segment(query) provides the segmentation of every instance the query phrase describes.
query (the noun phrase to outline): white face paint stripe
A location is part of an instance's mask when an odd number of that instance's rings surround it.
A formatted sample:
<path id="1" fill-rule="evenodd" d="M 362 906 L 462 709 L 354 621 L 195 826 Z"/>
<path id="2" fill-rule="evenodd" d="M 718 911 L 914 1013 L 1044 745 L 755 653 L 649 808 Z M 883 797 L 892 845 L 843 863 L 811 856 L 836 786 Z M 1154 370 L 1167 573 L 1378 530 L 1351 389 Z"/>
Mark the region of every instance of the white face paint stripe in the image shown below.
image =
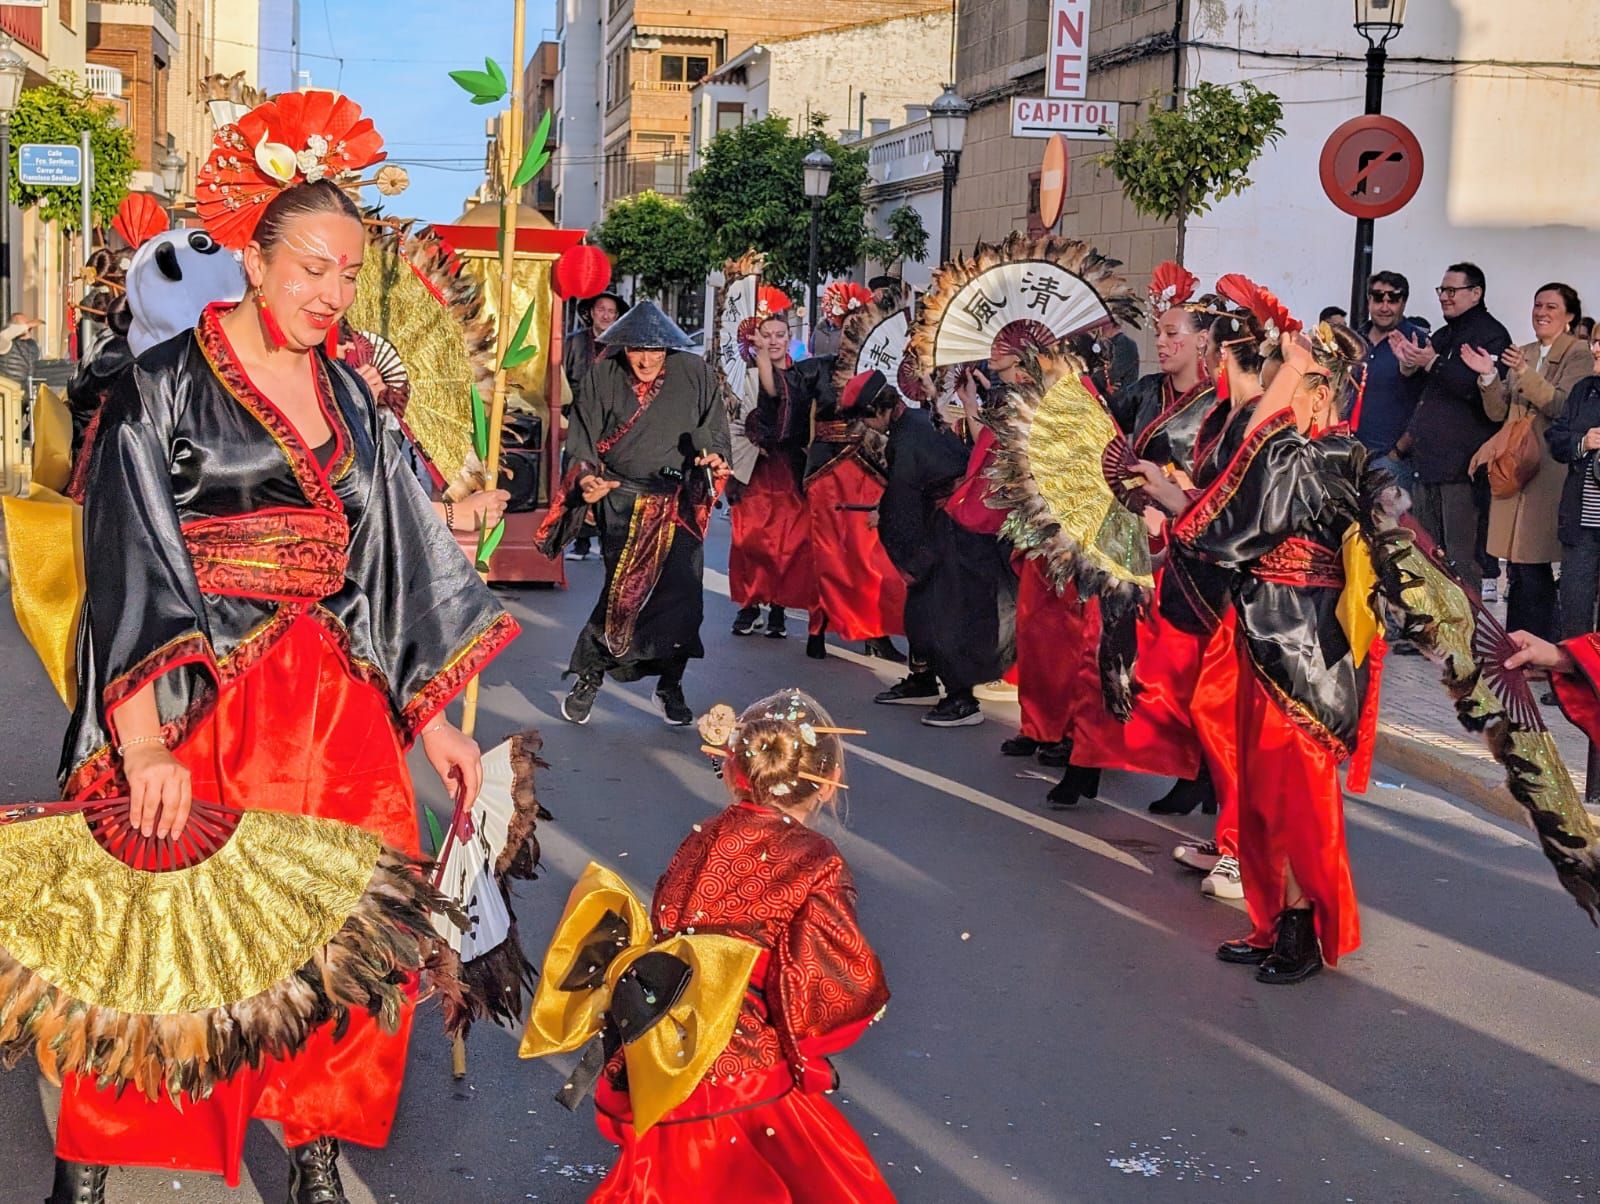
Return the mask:
<path id="1" fill-rule="evenodd" d="M 327 260 L 342 268 L 348 264 L 348 257 L 335 255 L 327 243 L 321 236 L 301 234 L 285 240 L 287 246 L 297 253 Z"/>

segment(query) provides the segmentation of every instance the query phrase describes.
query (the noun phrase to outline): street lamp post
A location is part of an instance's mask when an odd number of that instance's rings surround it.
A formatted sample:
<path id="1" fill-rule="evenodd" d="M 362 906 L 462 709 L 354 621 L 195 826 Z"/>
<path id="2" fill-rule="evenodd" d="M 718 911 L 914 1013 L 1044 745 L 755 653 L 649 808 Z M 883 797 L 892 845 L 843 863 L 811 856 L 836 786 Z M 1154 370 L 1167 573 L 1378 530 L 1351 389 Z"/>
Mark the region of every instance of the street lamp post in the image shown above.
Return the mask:
<path id="1" fill-rule="evenodd" d="M 971 104 L 956 92 L 953 84 L 948 84 L 929 108 L 933 148 L 943 162 L 943 187 L 939 255 L 941 264 L 950 260 L 953 197 Z"/>
<path id="2" fill-rule="evenodd" d="M 18 104 L 26 71 L 26 62 L 15 50 L 10 37 L 0 33 L 0 316 L 8 316 L 12 311 L 11 264 L 10 141 L 10 120 Z"/>
<path id="3" fill-rule="evenodd" d="M 822 203 L 828 192 L 833 168 L 833 161 L 827 153 L 818 147 L 807 154 L 803 161 L 805 195 L 810 199 L 811 210 L 809 237 L 808 286 L 808 301 L 807 320 L 809 328 L 808 335 L 815 332 L 817 321 L 817 298 L 819 267 L 819 222 Z"/>
<path id="4" fill-rule="evenodd" d="M 1355 27 L 1367 42 L 1365 113 L 1381 114 L 1387 42 L 1402 31 L 1407 0 L 1354 0 Z M 1358 217 L 1354 254 L 1351 302 L 1348 320 L 1358 329 L 1365 324 L 1367 283 L 1372 271 L 1374 232 L 1374 219 Z"/>
<path id="5" fill-rule="evenodd" d="M 176 210 L 178 206 L 178 198 L 183 186 L 187 165 L 186 158 L 176 150 L 175 146 L 169 145 L 165 154 L 157 165 L 163 188 L 167 196 L 169 216 L 176 225 Z"/>

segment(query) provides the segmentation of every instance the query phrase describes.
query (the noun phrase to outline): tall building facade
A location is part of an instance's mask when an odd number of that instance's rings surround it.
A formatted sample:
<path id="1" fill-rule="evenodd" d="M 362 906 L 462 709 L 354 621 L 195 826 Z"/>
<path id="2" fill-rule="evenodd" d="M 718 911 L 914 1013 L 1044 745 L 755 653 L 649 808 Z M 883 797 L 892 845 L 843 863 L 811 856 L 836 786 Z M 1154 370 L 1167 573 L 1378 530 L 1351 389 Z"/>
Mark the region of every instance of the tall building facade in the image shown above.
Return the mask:
<path id="1" fill-rule="evenodd" d="M 562 225 L 577 224 L 567 209 L 573 199 L 593 200 L 595 220 L 612 200 L 649 189 L 671 196 L 685 192 L 690 163 L 692 93 L 694 86 L 756 43 L 929 11 L 927 0 L 816 0 L 804 6 L 770 0 L 703 0 L 563 0 L 561 73 L 575 78 L 558 81 L 557 95 L 562 119 L 573 119 L 563 135 L 563 153 L 557 183 Z M 872 64 L 857 90 L 895 72 L 887 65 L 904 62 L 888 39 L 884 39 L 883 56 Z M 841 103 L 836 124 L 850 125 Z M 594 195 L 578 177 L 593 178 Z M 591 127 L 588 118 L 592 102 L 597 116 Z"/>

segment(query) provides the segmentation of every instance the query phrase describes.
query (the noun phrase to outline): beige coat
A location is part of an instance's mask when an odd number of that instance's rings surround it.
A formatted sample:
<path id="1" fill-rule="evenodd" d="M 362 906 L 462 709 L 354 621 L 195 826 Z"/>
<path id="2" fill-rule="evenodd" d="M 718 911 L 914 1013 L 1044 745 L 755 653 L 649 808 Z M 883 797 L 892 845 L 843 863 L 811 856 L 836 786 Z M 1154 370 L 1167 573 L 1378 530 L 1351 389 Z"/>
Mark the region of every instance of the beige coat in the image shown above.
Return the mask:
<path id="1" fill-rule="evenodd" d="M 1561 334 L 1552 343 L 1541 370 L 1536 373 L 1530 366 L 1538 362 L 1540 348 L 1537 341 L 1521 347 L 1530 367 L 1480 388 L 1484 410 L 1491 420 L 1502 421 L 1531 414 L 1542 457 L 1539 472 L 1518 495 L 1492 500 L 1487 541 L 1488 554 L 1519 564 L 1545 564 L 1559 562 L 1563 556 L 1557 534 L 1557 513 L 1568 466 L 1553 461 L 1544 435 L 1552 420 L 1559 416 L 1571 388 L 1594 371 L 1594 361 L 1585 342 L 1570 334 Z"/>

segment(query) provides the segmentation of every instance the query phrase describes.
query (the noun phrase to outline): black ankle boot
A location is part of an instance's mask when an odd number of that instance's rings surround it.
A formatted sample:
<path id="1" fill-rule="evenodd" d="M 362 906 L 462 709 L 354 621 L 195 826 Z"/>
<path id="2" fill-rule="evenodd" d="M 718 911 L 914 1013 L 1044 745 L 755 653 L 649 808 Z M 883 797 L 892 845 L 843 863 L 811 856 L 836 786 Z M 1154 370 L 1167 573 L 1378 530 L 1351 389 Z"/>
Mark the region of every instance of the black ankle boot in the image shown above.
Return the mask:
<path id="1" fill-rule="evenodd" d="M 1070 765 L 1065 769 L 1061 781 L 1047 793 L 1047 802 L 1052 808 L 1065 810 L 1076 806 L 1082 797 L 1096 797 L 1100 783 L 1100 769 L 1088 769 Z"/>
<path id="2" fill-rule="evenodd" d="M 1165 815 L 1188 815 L 1198 806 L 1202 808 L 1203 814 L 1216 814 L 1217 804 L 1214 788 L 1208 774 L 1203 771 L 1199 777 L 1193 780 L 1179 779 L 1165 795 L 1149 804 L 1148 809 L 1151 813 Z"/>
<path id="3" fill-rule="evenodd" d="M 339 1144 L 335 1138 L 324 1137 L 307 1144 L 290 1149 L 291 1167 L 289 1194 L 289 1204 L 348 1204 L 338 1170 Z"/>
<path id="4" fill-rule="evenodd" d="M 1288 985 L 1299 983 L 1319 972 L 1323 966 L 1311 907 L 1285 909 L 1279 916 L 1274 946 L 1257 971 L 1257 980 L 1262 983 Z"/>
<path id="5" fill-rule="evenodd" d="M 45 1204 L 105 1204 L 105 1190 L 108 1170 L 106 1166 L 70 1162 L 56 1159 L 52 1193 Z"/>
<path id="6" fill-rule="evenodd" d="M 907 658 L 896 646 L 891 638 L 887 636 L 881 636 L 865 641 L 865 654 L 870 657 L 875 657 L 896 664 L 907 664 Z"/>

